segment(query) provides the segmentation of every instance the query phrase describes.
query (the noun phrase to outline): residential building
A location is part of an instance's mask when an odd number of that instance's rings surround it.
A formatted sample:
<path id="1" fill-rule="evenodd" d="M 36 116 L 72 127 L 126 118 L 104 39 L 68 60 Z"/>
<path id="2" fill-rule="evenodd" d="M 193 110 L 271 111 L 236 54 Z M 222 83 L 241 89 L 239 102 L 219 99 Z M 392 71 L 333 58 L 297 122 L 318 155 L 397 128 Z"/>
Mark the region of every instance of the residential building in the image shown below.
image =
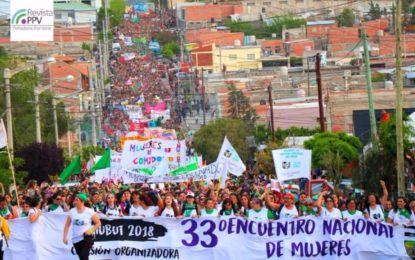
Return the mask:
<path id="1" fill-rule="evenodd" d="M 233 45 L 236 40 L 243 43 L 244 36 L 244 32 L 237 32 L 233 33 L 228 30 L 222 30 L 206 28 L 204 29 L 200 29 L 188 30 L 186 33 L 186 41 L 189 45 L 189 43 L 196 43 L 202 45 L 210 44 L 214 44 L 217 46 L 222 46 Z"/>
<path id="2" fill-rule="evenodd" d="M 55 20 L 55 24 L 64 24 L 68 26 L 77 25 L 87 24 L 91 25 L 91 24 L 95 25 L 97 20 L 97 12 L 96 8 L 86 4 L 80 3 L 55 3 L 54 6 Z"/>
<path id="3" fill-rule="evenodd" d="M 205 28 L 215 24 L 222 21 L 226 18 L 228 18 L 232 15 L 239 14 L 243 12 L 243 8 L 240 3 L 232 4 L 227 3 L 225 4 L 210 4 L 196 5 L 192 3 L 192 5 L 178 5 L 181 9 L 177 9 L 178 14 L 178 18 L 181 22 L 180 26 L 187 29 L 192 28 Z"/>
<path id="4" fill-rule="evenodd" d="M 231 46 L 221 46 L 213 48 L 213 72 L 228 71 L 234 71 L 250 69 L 262 69 L 261 55 L 262 53 L 261 46 L 242 46 L 235 45 Z"/>

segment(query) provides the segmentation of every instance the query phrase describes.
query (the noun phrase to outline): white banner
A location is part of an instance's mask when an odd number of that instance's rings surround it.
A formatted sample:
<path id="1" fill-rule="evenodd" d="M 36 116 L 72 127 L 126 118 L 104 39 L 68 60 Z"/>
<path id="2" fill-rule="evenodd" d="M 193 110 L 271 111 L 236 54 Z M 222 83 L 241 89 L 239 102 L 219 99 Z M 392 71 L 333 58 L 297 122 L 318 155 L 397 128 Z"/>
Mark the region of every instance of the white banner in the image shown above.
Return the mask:
<path id="1" fill-rule="evenodd" d="M 90 256 L 90 260 L 105 259 L 192 259 L 202 260 L 223 259 L 239 259 L 260 260 L 272 258 L 291 259 L 306 259 L 311 258 L 325 260 L 341 259 L 378 260 L 410 260 L 404 248 L 404 229 L 381 223 L 370 222 L 364 219 L 356 219 L 346 222 L 335 219 L 302 218 L 269 222 L 256 222 L 238 218 L 205 218 L 187 219 L 158 218 L 140 219 L 128 217 L 110 219 L 102 218 L 102 225 L 96 232 L 96 240 Z M 11 229 L 11 238 L 6 249 L 4 259 L 11 260 L 33 260 L 58 259 L 73 260 L 78 259 L 71 244 L 63 244 L 63 230 L 66 216 L 62 214 L 45 213 L 32 225 L 27 218 L 23 218 L 9 221 Z"/>
<path id="2" fill-rule="evenodd" d="M 48 0 L 36 1 L 30 0 L 10 0 L 10 23 L 11 41 L 54 41 L 54 0 Z"/>
<path id="3" fill-rule="evenodd" d="M 125 110 L 128 115 L 130 120 L 138 120 L 143 118 L 142 108 L 140 106 L 134 105 L 125 105 L 126 109 Z"/>
<path id="4" fill-rule="evenodd" d="M 194 181 L 211 180 L 219 178 L 222 170 L 219 163 L 215 162 L 206 166 L 193 171 L 188 172 L 184 174 L 180 174 L 175 176 L 170 175 L 158 176 L 151 176 L 124 169 L 123 173 L 122 178 L 124 184 L 135 183 L 174 183 L 185 182 L 191 179 Z"/>
<path id="5" fill-rule="evenodd" d="M 121 164 L 121 153 L 111 150 L 111 167 L 106 169 L 96 170 L 95 173 L 94 181 L 99 183 L 104 182 L 110 181 L 111 180 L 115 182 L 121 181 L 122 179 L 123 172 Z"/>
<path id="6" fill-rule="evenodd" d="M 122 168 L 127 169 L 133 169 L 146 168 L 156 164 L 160 164 L 165 157 L 168 161 L 168 168 L 172 170 L 185 163 L 186 151 L 186 145 L 185 141 L 154 139 L 147 141 L 138 141 L 134 140 L 126 141 L 123 148 L 121 163 Z"/>
<path id="7" fill-rule="evenodd" d="M 1 119 L 0 126 L 0 149 L 7 146 L 7 135 L 6 130 L 3 119 Z"/>
<path id="8" fill-rule="evenodd" d="M 287 180 L 302 178 L 310 179 L 311 173 L 311 150 L 292 148 L 283 149 L 273 150 L 272 153 L 275 168 L 278 179 L 281 183 Z"/>
<path id="9" fill-rule="evenodd" d="M 168 108 L 167 110 L 161 111 L 151 110 L 151 119 L 154 120 L 159 119 L 157 118 L 163 117 L 163 119 L 168 120 L 170 119 L 170 111 Z"/>

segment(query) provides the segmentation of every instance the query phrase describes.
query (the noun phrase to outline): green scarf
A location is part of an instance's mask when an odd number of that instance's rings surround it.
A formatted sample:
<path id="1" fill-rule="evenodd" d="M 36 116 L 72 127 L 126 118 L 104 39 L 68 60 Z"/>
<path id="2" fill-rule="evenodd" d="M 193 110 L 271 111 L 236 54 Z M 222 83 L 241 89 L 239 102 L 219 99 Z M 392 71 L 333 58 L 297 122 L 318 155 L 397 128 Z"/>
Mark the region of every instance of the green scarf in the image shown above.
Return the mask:
<path id="1" fill-rule="evenodd" d="M 214 211 L 213 207 L 212 209 L 208 210 L 209 209 L 205 209 L 206 213 L 209 215 L 213 213 Z"/>
<path id="2" fill-rule="evenodd" d="M 224 215 L 228 216 L 232 215 L 233 210 L 224 210 Z"/>
<path id="3" fill-rule="evenodd" d="M 403 208 L 404 209 L 398 209 L 398 214 L 405 217 L 405 218 L 410 219 L 410 214 L 407 209 Z"/>
<path id="4" fill-rule="evenodd" d="M 53 203 L 54 204 L 50 204 L 48 207 L 48 212 L 55 211 L 60 205 Z"/>

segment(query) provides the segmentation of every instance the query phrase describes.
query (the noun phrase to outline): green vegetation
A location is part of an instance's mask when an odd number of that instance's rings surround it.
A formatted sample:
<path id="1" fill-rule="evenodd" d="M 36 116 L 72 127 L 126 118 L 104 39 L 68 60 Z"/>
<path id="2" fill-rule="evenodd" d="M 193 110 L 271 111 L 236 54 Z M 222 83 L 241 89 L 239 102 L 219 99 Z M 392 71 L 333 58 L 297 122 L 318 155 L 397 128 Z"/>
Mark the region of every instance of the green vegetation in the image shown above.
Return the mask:
<path id="1" fill-rule="evenodd" d="M 302 57 L 298 57 L 290 56 L 290 65 L 293 67 L 299 66 L 303 66 L 303 59 Z"/>
<path id="2" fill-rule="evenodd" d="M 7 153 L 4 150 L 0 155 L 0 182 L 4 187 L 7 193 L 8 191 L 10 186 L 14 185 L 13 184 L 12 174 L 9 166 L 9 162 Z M 25 184 L 25 180 L 27 176 L 27 172 L 19 170 L 15 171 L 16 184 L 22 188 Z M 22 158 L 16 157 L 15 157 L 13 161 L 13 164 L 16 169 L 18 169 L 24 164 L 24 160 Z"/>
<path id="3" fill-rule="evenodd" d="M 386 80 L 385 75 L 380 73 L 375 73 L 377 74 L 372 75 L 372 82 L 384 82 Z"/>
<path id="4" fill-rule="evenodd" d="M 247 123 L 248 124 L 254 125 L 257 118 L 256 112 L 254 108 L 251 107 L 249 100 L 241 90 L 238 90 L 234 84 L 232 84 L 228 87 L 229 93 L 228 100 L 230 104 L 228 112 L 230 114 L 231 118 L 236 118 L 241 119 Z"/>
<path id="5" fill-rule="evenodd" d="M 380 4 L 374 4 L 373 0 L 371 0 L 370 5 L 369 3 L 370 7 L 368 14 L 369 15 L 371 20 L 375 20 L 380 19 L 382 15 L 382 11 L 379 5 Z"/>
<path id="6" fill-rule="evenodd" d="M 359 154 L 358 150 L 362 147 L 360 140 L 356 137 L 343 132 L 335 133 L 330 133 L 326 132 L 324 133 L 318 133 L 313 136 L 314 137 L 304 143 L 304 148 L 312 150 L 312 163 L 314 167 L 327 170 L 328 175 L 333 182 L 337 190 L 342 179 L 342 172 L 347 164 L 356 160 L 359 158 Z"/>
<path id="7" fill-rule="evenodd" d="M 340 27 L 353 27 L 355 20 L 355 14 L 352 9 L 346 8 L 345 8 L 340 15 L 336 18 Z"/>
<path id="8" fill-rule="evenodd" d="M 228 26 L 232 32 L 243 32 L 247 35 L 254 35 L 258 38 L 264 38 L 271 37 L 274 32 L 277 36 L 281 38 L 284 25 L 286 29 L 298 28 L 306 24 L 306 20 L 301 18 L 296 18 L 292 16 L 281 16 L 272 18 L 272 21 L 268 24 L 261 21 L 253 22 L 231 21 L 225 21 L 225 26 Z"/>
<path id="9" fill-rule="evenodd" d="M 367 192 L 380 192 L 378 183 L 380 179 L 385 181 L 390 191 L 396 191 L 396 181 L 397 177 L 395 164 L 396 160 L 396 119 L 395 115 L 391 115 L 389 120 L 380 123 L 378 132 L 379 138 L 378 147 L 372 148 L 365 152 L 362 156 L 360 162 L 360 172 L 355 173 L 354 177 L 354 181 L 364 188 Z M 415 133 L 413 128 L 405 123 L 410 119 L 404 114 L 403 134 L 404 132 L 404 152 L 407 158 L 411 157 L 412 153 L 411 152 L 413 145 L 410 140 Z M 412 160 L 406 160 L 405 167 L 413 168 L 414 166 Z"/>
<path id="10" fill-rule="evenodd" d="M 177 43 L 173 42 L 170 42 L 166 44 L 162 47 L 161 53 L 163 56 L 163 57 L 171 59 L 174 55 L 178 55 L 180 52 L 180 48 Z"/>
<path id="11" fill-rule="evenodd" d="M 245 161 L 252 157 L 252 153 L 249 149 L 246 143 L 246 137 L 254 135 L 255 128 L 247 124 L 242 119 L 219 119 L 204 126 L 194 134 L 193 143 L 196 152 L 203 154 L 203 158 L 209 163 L 216 161 L 219 152 L 225 136 L 226 136 L 237 151 L 242 160 Z"/>

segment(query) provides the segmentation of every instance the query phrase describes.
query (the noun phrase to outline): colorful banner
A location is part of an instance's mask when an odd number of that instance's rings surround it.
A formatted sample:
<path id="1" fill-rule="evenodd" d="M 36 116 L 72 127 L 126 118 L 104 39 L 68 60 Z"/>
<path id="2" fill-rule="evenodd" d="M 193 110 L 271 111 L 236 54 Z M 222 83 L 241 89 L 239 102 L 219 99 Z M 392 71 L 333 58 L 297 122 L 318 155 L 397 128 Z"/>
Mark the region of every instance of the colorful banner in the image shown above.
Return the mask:
<path id="1" fill-rule="evenodd" d="M 126 105 L 125 111 L 128 115 L 130 120 L 138 120 L 143 118 L 142 108 L 140 106 L 134 105 Z"/>
<path id="2" fill-rule="evenodd" d="M 272 153 L 273 158 L 276 172 L 278 180 L 282 182 L 289 180 L 301 178 L 305 178 L 310 179 L 311 175 L 311 150 L 292 148 L 283 149 L 273 150 Z"/>
<path id="3" fill-rule="evenodd" d="M 159 118 L 163 118 L 165 120 L 169 120 L 170 118 L 170 111 L 168 108 L 167 110 L 161 111 L 151 110 L 151 119 L 155 120 Z"/>
<path id="4" fill-rule="evenodd" d="M 151 113 L 152 110 L 157 111 L 164 111 L 166 110 L 166 106 L 165 102 L 161 102 L 155 105 L 145 104 L 145 112 L 147 113 Z"/>
<path id="5" fill-rule="evenodd" d="M 168 218 L 151 218 L 143 219 L 131 217 L 107 218 L 102 217 L 101 221 L 102 225 L 95 233 L 95 241 L 89 259 L 194 259 L 200 260 L 223 259 L 305 259 L 312 258 L 322 260 L 344 259 L 377 260 L 403 260 L 410 259 L 405 250 L 404 243 L 405 238 L 404 233 L 405 229 L 382 223 L 371 222 L 364 219 L 356 219 L 346 222 L 337 219 L 321 218 L 305 218 L 289 219 L 270 222 L 258 222 L 241 218 L 186 218 L 182 219 Z M 45 213 L 32 225 L 27 218 L 10 219 L 11 237 L 5 250 L 4 259 L 10 260 L 57 259 L 78 260 L 71 242 L 65 245 L 62 238 L 67 214 Z M 67 239 L 71 239 L 70 233 Z"/>
<path id="6" fill-rule="evenodd" d="M 159 164 L 165 157 L 168 161 L 169 169 L 174 169 L 185 163 L 186 151 L 186 146 L 185 141 L 168 140 L 158 139 L 152 139 L 148 141 L 126 141 L 123 148 L 122 156 L 121 160 L 121 164 L 124 169 L 132 169 L 145 168 L 150 166 L 154 164 Z"/>
<path id="7" fill-rule="evenodd" d="M 174 183 L 187 182 L 190 178 L 194 181 L 206 181 L 216 179 L 218 179 L 222 170 L 221 164 L 215 162 L 199 169 L 178 175 L 173 176 L 169 174 L 162 176 L 150 176 L 146 174 L 130 170 L 123 170 L 123 174 L 122 177 L 123 183 L 127 184 L 132 183 Z"/>

